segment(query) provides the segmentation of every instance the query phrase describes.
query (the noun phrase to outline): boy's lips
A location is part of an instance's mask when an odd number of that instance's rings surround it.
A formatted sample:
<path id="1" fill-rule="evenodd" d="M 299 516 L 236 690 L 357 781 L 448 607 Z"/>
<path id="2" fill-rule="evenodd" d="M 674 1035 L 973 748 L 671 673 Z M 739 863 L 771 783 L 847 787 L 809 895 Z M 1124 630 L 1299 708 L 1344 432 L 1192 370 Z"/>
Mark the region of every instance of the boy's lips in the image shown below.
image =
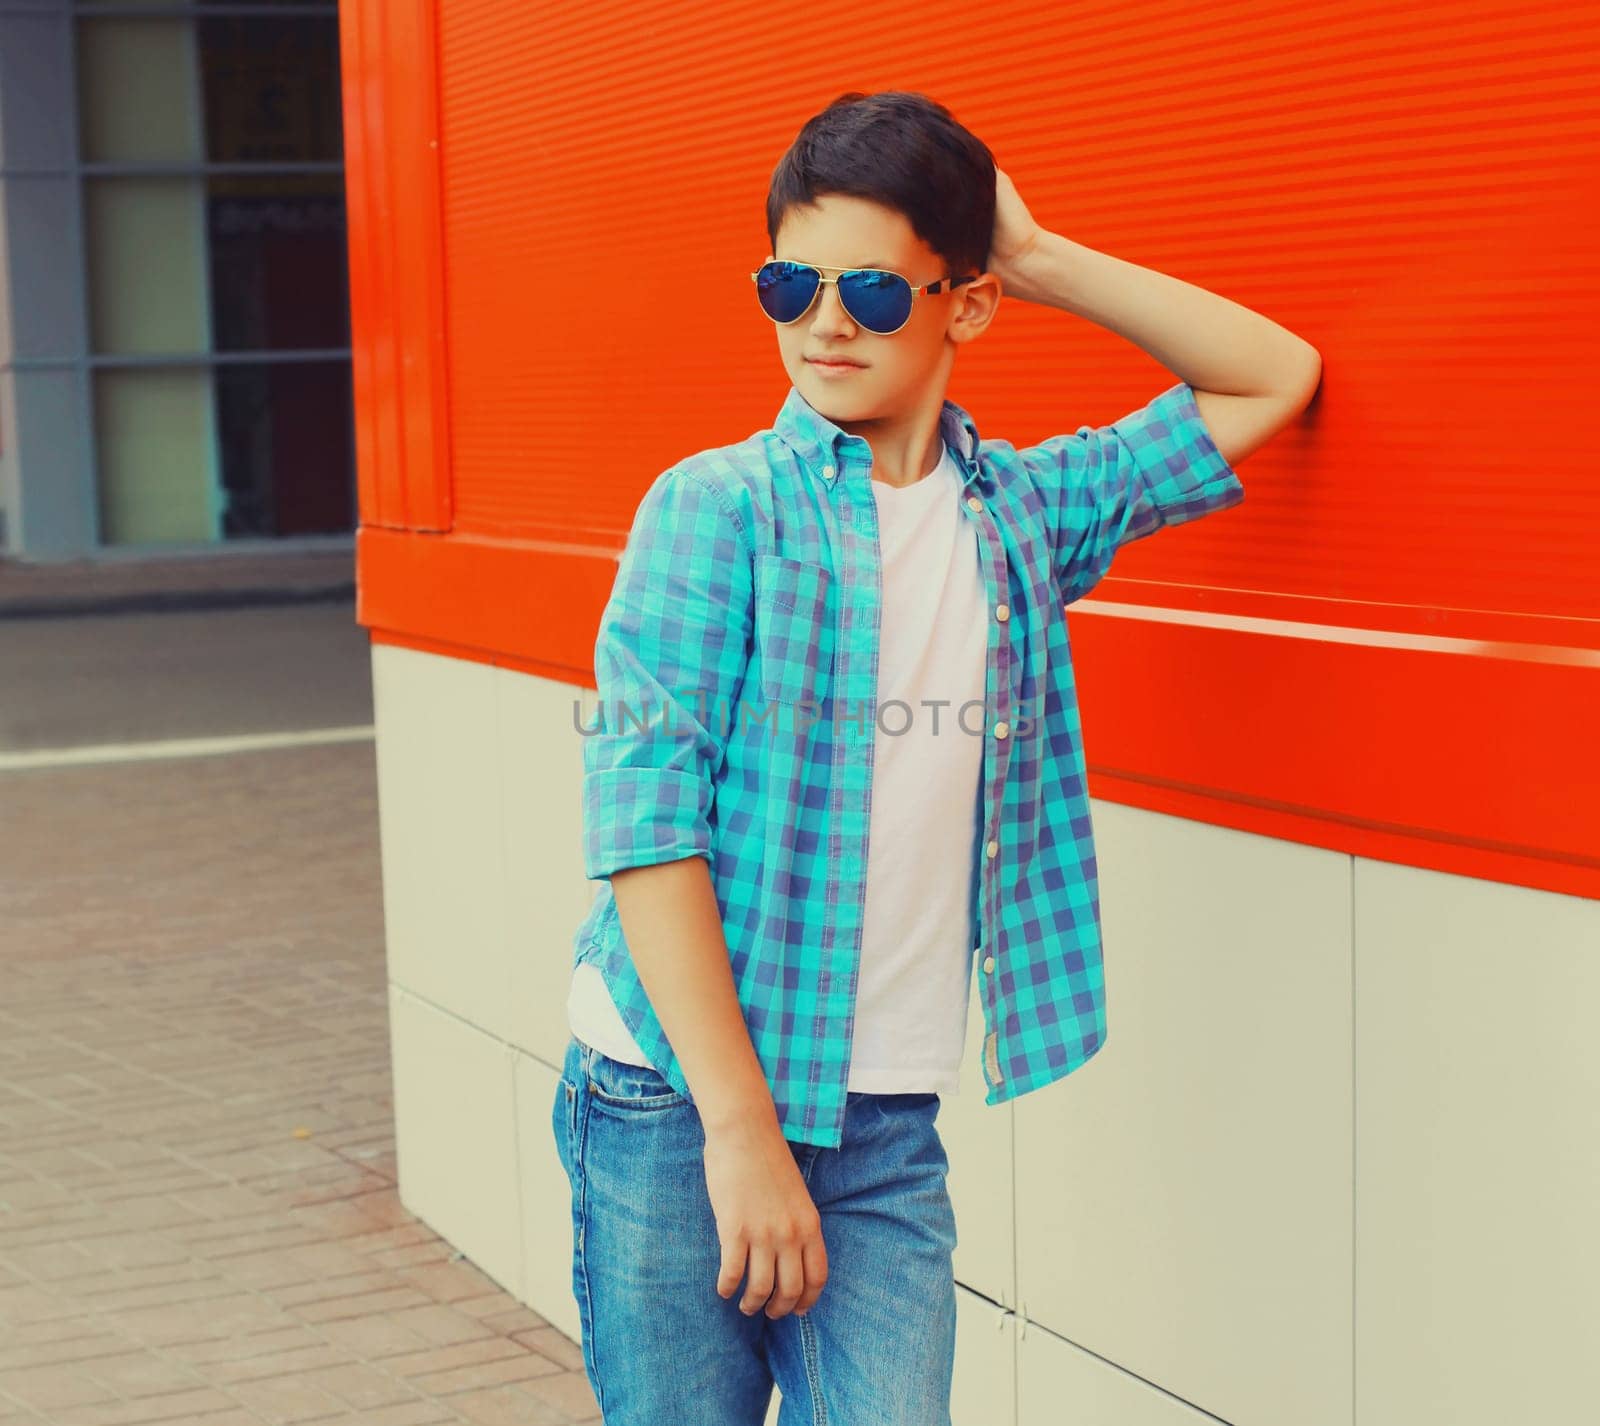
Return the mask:
<path id="1" fill-rule="evenodd" d="M 815 365 L 834 366 L 847 366 L 857 368 L 864 367 L 864 363 L 846 357 L 816 356 L 805 358 L 807 362 Z"/>

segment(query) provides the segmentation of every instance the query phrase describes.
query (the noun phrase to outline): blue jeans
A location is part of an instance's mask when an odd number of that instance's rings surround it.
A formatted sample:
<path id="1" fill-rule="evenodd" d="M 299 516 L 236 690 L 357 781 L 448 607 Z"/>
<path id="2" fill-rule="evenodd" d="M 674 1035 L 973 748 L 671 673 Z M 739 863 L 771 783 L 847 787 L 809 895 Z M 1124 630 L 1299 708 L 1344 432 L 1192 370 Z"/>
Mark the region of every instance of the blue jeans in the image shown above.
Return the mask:
<path id="1" fill-rule="evenodd" d="M 820 1217 L 828 1261 L 827 1283 L 806 1317 L 741 1313 L 745 1279 L 727 1300 L 715 1291 L 723 1254 L 703 1172 L 704 1133 L 698 1109 L 652 1068 L 625 1064 L 570 1036 L 552 1110 L 552 1128 L 572 1190 L 573 1286 L 580 1312 L 585 1369 L 607 1426 L 763 1426 L 775 1382 L 781 1392 L 780 1426 L 949 1426 L 956 1316 L 952 1255 L 957 1233 L 946 1183 L 948 1160 L 935 1125 L 940 1101 L 936 1093 L 848 1094 L 842 1144 L 837 1149 L 789 1142 Z"/>

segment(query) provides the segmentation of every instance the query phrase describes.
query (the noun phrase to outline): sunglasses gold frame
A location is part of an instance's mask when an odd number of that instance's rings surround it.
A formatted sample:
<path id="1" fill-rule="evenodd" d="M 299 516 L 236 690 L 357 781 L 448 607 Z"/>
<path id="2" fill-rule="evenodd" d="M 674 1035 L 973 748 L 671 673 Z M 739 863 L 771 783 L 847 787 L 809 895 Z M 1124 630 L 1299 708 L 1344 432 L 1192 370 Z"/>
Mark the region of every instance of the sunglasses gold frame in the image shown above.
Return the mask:
<path id="1" fill-rule="evenodd" d="M 836 286 L 843 275 L 856 272 L 881 273 L 898 278 L 910 288 L 913 298 L 923 293 L 935 295 L 943 291 L 952 291 L 960 285 L 976 280 L 978 274 L 956 277 L 948 275 L 932 282 L 919 285 L 911 283 L 904 275 L 888 269 L 832 267 L 790 259 L 780 260 L 770 254 L 761 266 L 784 260 L 796 267 L 809 268 L 818 273 L 818 284 L 807 307 L 786 323 L 774 318 L 762 308 L 764 314 L 777 325 L 790 325 L 801 320 L 817 301 L 825 284 L 832 284 Z M 866 327 L 876 335 L 891 335 L 900 330 L 909 322 L 911 314 L 909 310 L 906 319 L 898 326 L 887 331 Z M 852 320 L 865 327 L 863 323 L 845 305 L 845 310 Z M 753 281 L 759 280 L 760 272 L 760 268 L 750 274 Z M 827 276 L 828 271 L 837 275 L 832 277 Z"/>

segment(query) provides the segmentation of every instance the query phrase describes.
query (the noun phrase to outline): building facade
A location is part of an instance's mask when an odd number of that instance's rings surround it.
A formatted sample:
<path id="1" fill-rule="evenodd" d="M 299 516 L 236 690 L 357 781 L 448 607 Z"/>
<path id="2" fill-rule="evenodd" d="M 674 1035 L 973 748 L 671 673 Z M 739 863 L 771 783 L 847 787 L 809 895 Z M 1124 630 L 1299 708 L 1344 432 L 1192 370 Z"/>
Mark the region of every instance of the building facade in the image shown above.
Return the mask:
<path id="1" fill-rule="evenodd" d="M 1103 912 L 1108 1039 L 1089 1065 L 1001 1106 L 986 1106 L 975 1015 L 961 1089 L 940 1106 L 958 1228 L 957 1426 L 1475 1426 L 1588 1420 L 1600 1395 L 1600 1137 L 1600 972 L 1599 508 L 1584 424 L 1550 416 L 1584 404 L 1597 310 L 1586 212 L 1596 126 L 1587 69 L 1549 61 L 1600 32 L 1564 16 L 1534 37 L 1521 16 L 1396 11 L 1351 25 L 1331 11 L 1253 4 L 1181 19 L 1153 5 L 990 13 L 893 3 L 837 25 L 752 4 L 719 7 L 710 26 L 654 0 L 575 7 L 352 0 L 343 7 L 361 519 L 358 616 L 372 637 L 401 1200 L 547 1318 L 577 1336 L 568 1191 L 553 1143 L 575 930 L 590 905 L 580 852 L 581 726 L 591 726 L 595 626 L 640 494 L 670 464 L 770 425 L 789 386 L 748 276 L 769 253 L 763 211 L 771 170 L 805 118 L 849 88 L 921 88 L 986 139 L 1040 221 L 1076 240 L 1224 293 L 1304 334 L 1324 356 L 1321 392 L 1302 418 L 1241 464 L 1242 507 L 1123 549 L 1105 580 L 1064 610 L 1079 687 Z M 1026 444 L 1121 417 L 1173 381 L 1158 361 L 1092 323 L 1008 302 L 958 362 L 951 391 L 986 435 Z M 1016 993 L 1020 969 L 997 957 L 998 992 Z M 782 18 L 813 42 L 773 45 Z"/>
<path id="2" fill-rule="evenodd" d="M 353 540 L 356 510 L 338 16 L 335 4 L 126 3 L 6 0 L 0 7 L 0 554 L 35 560 Z"/>

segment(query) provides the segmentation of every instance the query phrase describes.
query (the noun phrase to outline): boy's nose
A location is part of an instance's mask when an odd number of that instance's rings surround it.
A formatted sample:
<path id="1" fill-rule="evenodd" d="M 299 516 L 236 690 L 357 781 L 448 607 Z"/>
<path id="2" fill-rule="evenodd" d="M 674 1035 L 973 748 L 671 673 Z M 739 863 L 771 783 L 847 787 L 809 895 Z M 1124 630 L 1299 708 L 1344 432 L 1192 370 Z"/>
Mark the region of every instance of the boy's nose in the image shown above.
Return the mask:
<path id="1" fill-rule="evenodd" d="M 824 322 L 830 327 L 851 321 L 839 298 L 837 286 L 833 284 L 824 284 L 819 294 L 816 318 L 818 322 Z"/>

